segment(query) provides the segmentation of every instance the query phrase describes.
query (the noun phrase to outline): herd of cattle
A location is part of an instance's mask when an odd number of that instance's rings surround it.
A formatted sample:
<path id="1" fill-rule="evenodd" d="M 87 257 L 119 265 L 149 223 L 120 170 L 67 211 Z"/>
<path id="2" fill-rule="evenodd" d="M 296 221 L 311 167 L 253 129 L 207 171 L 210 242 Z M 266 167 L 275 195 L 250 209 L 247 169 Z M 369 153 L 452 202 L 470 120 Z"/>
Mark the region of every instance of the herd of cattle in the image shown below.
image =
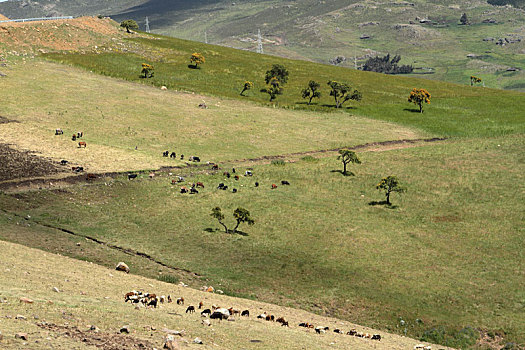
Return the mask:
<path id="1" fill-rule="evenodd" d="M 233 307 L 227 308 L 223 308 L 216 305 L 211 305 L 211 308 L 204 308 L 204 302 L 200 301 L 197 306 L 197 310 L 201 310 L 200 315 L 206 318 L 221 320 L 235 320 L 233 316 L 250 317 L 250 311 L 246 309 L 242 311 Z M 125 294 L 124 301 L 134 304 L 141 304 L 148 308 L 156 308 L 161 304 L 174 302 L 171 295 L 165 296 L 166 295 L 157 296 L 156 294 L 133 290 Z M 359 332 L 355 329 L 351 329 L 345 333 L 343 330 L 336 328 L 332 332 L 363 338 L 381 341 L 381 335 Z M 289 322 L 283 317 L 276 317 L 273 315 L 265 312 L 256 316 L 257 319 L 279 323 L 285 327 L 290 327 Z M 306 322 L 302 322 L 297 326 L 315 330 L 316 334 L 322 334 L 327 332 L 331 329 L 326 326 L 316 326 Z M 196 312 L 196 308 L 193 304 L 186 307 L 185 314 L 191 314 Z M 184 297 L 180 297 L 175 299 L 176 305 L 185 306 L 185 301 Z"/>

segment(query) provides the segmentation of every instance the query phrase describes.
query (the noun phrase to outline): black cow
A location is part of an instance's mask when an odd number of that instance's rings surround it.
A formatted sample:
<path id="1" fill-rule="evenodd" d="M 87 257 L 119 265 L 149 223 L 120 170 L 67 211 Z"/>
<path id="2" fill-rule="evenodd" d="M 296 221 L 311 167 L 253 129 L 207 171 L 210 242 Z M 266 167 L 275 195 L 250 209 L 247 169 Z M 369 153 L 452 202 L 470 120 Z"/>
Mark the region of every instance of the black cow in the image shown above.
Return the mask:
<path id="1" fill-rule="evenodd" d="M 157 306 L 157 299 L 155 298 L 151 299 L 147 304 L 147 306 L 153 306 L 155 309 Z"/>
<path id="2" fill-rule="evenodd" d="M 161 154 L 163 154 L 163 157 L 168 157 L 169 155 L 169 151 L 167 150 Z"/>
<path id="3" fill-rule="evenodd" d="M 228 188 L 227 184 L 226 186 L 222 187 L 222 190 L 227 190 Z"/>
<path id="4" fill-rule="evenodd" d="M 128 180 L 134 179 L 137 178 L 138 175 L 136 174 L 128 174 Z"/>
<path id="5" fill-rule="evenodd" d="M 255 187 L 259 187 L 259 183 L 257 182 L 255 182 Z"/>
<path id="6" fill-rule="evenodd" d="M 241 316 L 245 316 L 249 317 L 249 314 L 250 316 L 249 310 L 245 310 L 241 312 Z"/>
<path id="7" fill-rule="evenodd" d="M 381 339 L 381 335 L 379 334 L 373 334 L 371 339 L 373 340 L 377 340 L 380 341 Z"/>
<path id="8" fill-rule="evenodd" d="M 218 311 L 211 313 L 210 319 L 220 319 L 218 320 L 228 319 L 228 316 L 220 312 L 216 312 Z"/>
<path id="9" fill-rule="evenodd" d="M 237 193 L 237 189 L 235 188 L 233 188 L 232 191 L 232 193 Z"/>
<path id="10" fill-rule="evenodd" d="M 290 183 L 288 181 L 284 180 L 282 180 L 281 183 L 283 185 L 290 185 Z"/>
<path id="11" fill-rule="evenodd" d="M 201 314 L 203 316 L 207 315 L 209 316 L 211 315 L 211 311 L 210 309 L 206 309 L 202 311 Z"/>
<path id="12" fill-rule="evenodd" d="M 199 162 L 201 161 L 200 158 L 201 157 L 195 156 L 191 157 L 190 156 L 190 160 L 194 162 Z"/>
<path id="13" fill-rule="evenodd" d="M 195 307 L 191 305 L 186 309 L 186 313 L 195 313 Z"/>
<path id="14" fill-rule="evenodd" d="M 61 165 L 65 165 L 69 162 L 66 160 L 61 160 L 60 164 L 61 162 Z"/>
<path id="15" fill-rule="evenodd" d="M 177 153 L 173 152 L 170 154 L 170 158 L 176 158 L 176 154 Z"/>
<path id="16" fill-rule="evenodd" d="M 190 194 L 197 194 L 199 193 L 197 189 L 193 187 L 191 188 L 190 189 Z"/>
<path id="17" fill-rule="evenodd" d="M 217 189 L 221 189 L 226 185 L 224 183 L 219 183 L 219 184 L 217 188 Z"/>

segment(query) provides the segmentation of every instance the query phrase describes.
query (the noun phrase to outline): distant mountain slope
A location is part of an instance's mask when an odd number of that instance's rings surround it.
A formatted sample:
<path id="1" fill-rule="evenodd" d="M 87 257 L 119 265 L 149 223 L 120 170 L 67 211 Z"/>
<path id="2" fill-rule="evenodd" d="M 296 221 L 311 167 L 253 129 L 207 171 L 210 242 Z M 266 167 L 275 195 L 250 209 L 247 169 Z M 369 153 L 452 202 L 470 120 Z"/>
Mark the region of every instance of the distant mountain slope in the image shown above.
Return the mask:
<path id="1" fill-rule="evenodd" d="M 268 0 L 242 0 L 238 1 L 210 0 L 196 1 L 170 0 L 96 0 L 88 3 L 78 0 L 45 0 L 41 1 L 10 1 L 0 4 L 0 12 L 12 18 L 28 16 L 67 14 L 98 14 L 109 15 L 118 21 L 129 18 L 135 19 L 143 30 L 146 15 L 153 32 L 196 41 L 202 41 L 255 51 L 258 29 L 262 34 L 265 53 L 292 58 L 310 60 L 327 64 L 335 57 L 342 57 L 341 66 L 352 67 L 362 64 L 369 56 L 389 53 L 402 55 L 401 64 L 413 64 L 417 72 L 433 79 L 469 84 L 471 75 L 480 76 L 486 86 L 525 91 L 525 10 L 509 6 L 493 6 L 482 0 L 463 2 L 444 0 L 435 1 L 421 0 L 408 1 L 400 0 L 335 0 L 329 1 L 307 0 L 284 1 Z M 462 12 L 467 14 L 470 25 L 458 25 Z M 513 5 L 520 5 L 524 1 L 512 0 Z M 501 3 L 509 0 L 493 0 Z"/>

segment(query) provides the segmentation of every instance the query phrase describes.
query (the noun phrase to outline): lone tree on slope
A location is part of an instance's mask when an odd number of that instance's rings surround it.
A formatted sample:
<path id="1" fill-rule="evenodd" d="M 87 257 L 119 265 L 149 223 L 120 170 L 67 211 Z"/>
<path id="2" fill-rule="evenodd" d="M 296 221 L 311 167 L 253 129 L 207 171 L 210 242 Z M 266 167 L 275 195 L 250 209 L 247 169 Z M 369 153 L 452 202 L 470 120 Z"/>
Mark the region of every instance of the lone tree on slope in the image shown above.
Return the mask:
<path id="1" fill-rule="evenodd" d="M 343 175 L 354 175 L 354 174 L 350 172 L 349 174 L 347 171 L 347 165 L 350 163 L 357 164 L 361 164 L 361 162 L 358 158 L 355 152 L 347 149 L 343 149 L 339 150 L 339 155 L 337 159 L 340 160 L 343 164 Z"/>
<path id="2" fill-rule="evenodd" d="M 193 53 L 190 58 L 190 63 L 192 63 L 194 68 L 197 69 L 199 64 L 201 64 L 205 63 L 205 58 L 202 54 L 198 53 Z"/>
<path id="3" fill-rule="evenodd" d="M 320 84 L 312 80 L 310 80 L 307 87 L 302 90 L 302 98 L 304 99 L 309 98 L 308 105 L 312 104 L 311 103 L 313 98 L 319 98 L 321 97 L 321 93 L 319 90 Z"/>
<path id="4" fill-rule="evenodd" d="M 266 84 L 269 84 L 273 77 L 274 78 L 278 80 L 280 85 L 283 86 L 287 83 L 289 74 L 288 70 L 282 65 L 278 64 L 274 64 L 270 70 L 266 71 L 265 76 L 265 80 Z"/>
<path id="5" fill-rule="evenodd" d="M 130 29 L 131 30 L 138 30 L 139 28 L 139 27 L 136 21 L 131 19 L 127 19 L 129 20 L 123 20 L 125 21 L 121 22 L 120 26 L 126 29 L 127 33 L 131 33 Z"/>
<path id="6" fill-rule="evenodd" d="M 349 100 L 353 100 L 360 101 L 362 98 L 362 94 L 357 90 L 352 91 L 351 87 L 348 84 L 335 81 L 329 81 L 328 84 L 331 87 L 330 96 L 333 96 L 336 104 L 335 108 L 341 108 L 344 103 Z"/>
<path id="7" fill-rule="evenodd" d="M 423 104 L 425 103 L 430 104 L 431 95 L 430 94 L 426 89 L 420 89 L 414 88 L 410 93 L 410 95 L 407 101 L 415 104 L 418 105 L 420 113 L 423 113 Z"/>
<path id="8" fill-rule="evenodd" d="M 153 77 L 154 73 L 154 68 L 152 65 L 144 63 L 142 63 L 142 67 L 141 74 L 143 74 L 143 78 L 149 78 Z"/>
<path id="9" fill-rule="evenodd" d="M 233 233 L 237 232 L 237 229 L 241 223 L 246 223 L 251 226 L 255 224 L 255 221 L 251 217 L 249 211 L 243 208 L 239 207 L 233 212 L 233 216 L 236 221 L 236 224 L 233 230 L 231 230 L 225 225 L 223 221 L 225 217 L 220 207 L 214 207 L 210 216 L 218 220 L 219 224 L 224 227 L 226 233 Z"/>
<path id="10" fill-rule="evenodd" d="M 406 189 L 400 186 L 398 181 L 396 177 L 394 176 L 389 176 L 384 178 L 378 183 L 376 187 L 378 190 L 382 190 L 385 191 L 386 199 L 386 203 L 387 205 L 391 205 L 390 198 L 390 194 L 393 192 L 403 193 L 406 192 Z"/>
<path id="11" fill-rule="evenodd" d="M 469 25 L 470 23 L 467 17 L 466 13 L 463 13 L 460 19 L 460 24 L 463 25 Z"/>
<path id="12" fill-rule="evenodd" d="M 243 88 L 240 94 L 242 96 L 244 96 L 244 92 L 249 90 L 253 87 L 253 83 L 249 81 L 245 81 Z"/>
<path id="13" fill-rule="evenodd" d="M 470 79 L 470 83 L 472 87 L 475 84 L 481 83 L 482 81 L 482 79 L 475 76 L 471 76 Z"/>

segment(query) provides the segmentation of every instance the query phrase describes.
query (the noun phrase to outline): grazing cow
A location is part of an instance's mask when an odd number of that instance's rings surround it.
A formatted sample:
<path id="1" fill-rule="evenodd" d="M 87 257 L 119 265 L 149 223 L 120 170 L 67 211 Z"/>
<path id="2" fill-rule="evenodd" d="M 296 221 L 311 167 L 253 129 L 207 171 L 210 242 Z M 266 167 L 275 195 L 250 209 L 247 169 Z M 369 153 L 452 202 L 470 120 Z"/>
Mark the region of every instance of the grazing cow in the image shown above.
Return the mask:
<path id="1" fill-rule="evenodd" d="M 343 334 L 345 333 L 339 329 L 334 329 L 334 333 Z"/>
<path id="2" fill-rule="evenodd" d="M 72 136 L 72 141 L 76 141 L 77 137 L 76 133 L 75 135 L 74 133 Z"/>
<path id="3" fill-rule="evenodd" d="M 58 127 L 55 131 L 55 135 L 63 135 L 63 130 L 59 128 Z"/>
<path id="4" fill-rule="evenodd" d="M 196 185 L 196 187 L 199 187 L 204 188 L 204 184 L 201 182 L 197 182 Z"/>
<path id="5" fill-rule="evenodd" d="M 231 176 L 229 172 L 225 172 L 222 174 L 228 178 L 232 177 Z"/>
<path id="6" fill-rule="evenodd" d="M 201 316 L 206 317 L 204 316 L 209 316 L 211 315 L 211 311 L 210 309 L 206 309 L 201 312 Z"/>
<path id="7" fill-rule="evenodd" d="M 204 304 L 201 300 L 199 303 L 198 309 L 202 309 L 202 308 Z"/>
<path id="8" fill-rule="evenodd" d="M 223 188 L 222 186 L 222 190 L 227 190 L 228 188 L 228 186 L 224 186 Z"/>
<path id="9" fill-rule="evenodd" d="M 275 321 L 275 316 L 273 315 L 267 315 L 266 317 L 266 321 Z"/>
<path id="10" fill-rule="evenodd" d="M 88 174 L 87 175 L 86 180 L 91 180 L 96 179 L 97 176 L 94 174 L 90 173 Z"/>
<path id="11" fill-rule="evenodd" d="M 277 185 L 276 184 L 272 184 L 271 187 L 272 189 L 276 189 L 277 187 Z"/>
<path id="12" fill-rule="evenodd" d="M 177 305 L 184 305 L 184 298 L 182 297 L 179 298 L 178 297 L 176 301 Z"/>
<path id="13" fill-rule="evenodd" d="M 190 156 L 189 161 L 198 162 L 200 162 L 200 157 L 194 156 Z"/>
<path id="14" fill-rule="evenodd" d="M 79 172 L 83 172 L 84 168 L 83 170 L 83 167 L 79 166 L 80 167 L 72 167 L 72 171 L 79 173 Z"/>
<path id="15" fill-rule="evenodd" d="M 187 187 L 184 186 L 180 188 L 180 193 L 185 194 L 183 193 L 188 193 L 188 191 Z"/>
<path id="16" fill-rule="evenodd" d="M 212 170 L 218 170 L 219 168 L 220 167 L 216 164 L 215 164 L 213 165 L 212 166 Z"/>
<path id="17" fill-rule="evenodd" d="M 259 183 L 257 182 L 255 182 L 255 187 L 259 187 Z"/>
<path id="18" fill-rule="evenodd" d="M 380 341 L 381 339 L 381 335 L 379 334 L 373 334 L 371 338 L 372 340 L 376 340 Z"/>
<path id="19" fill-rule="evenodd" d="M 284 180 L 282 180 L 281 183 L 283 185 L 290 185 L 290 183 L 288 181 Z"/>
<path id="20" fill-rule="evenodd" d="M 163 157 L 168 157 L 169 155 L 169 151 L 167 150 L 162 153 L 163 155 Z"/>
<path id="21" fill-rule="evenodd" d="M 77 132 L 77 139 L 82 137 L 83 136 L 83 132 Z"/>
<path id="22" fill-rule="evenodd" d="M 257 319 L 266 319 L 267 316 L 269 316 L 265 313 L 259 315 L 258 314 Z"/>
<path id="23" fill-rule="evenodd" d="M 60 163 L 62 165 L 67 165 L 68 161 L 66 160 L 61 160 Z"/>
<path id="24" fill-rule="evenodd" d="M 347 332 L 347 335 L 354 336 L 358 333 L 357 332 L 355 329 L 351 329 L 351 330 Z"/>
<path id="25" fill-rule="evenodd" d="M 329 330 L 329 327 L 323 327 L 319 326 L 315 328 L 315 330 L 317 334 L 325 333 L 327 333 L 325 332 Z"/>
<path id="26" fill-rule="evenodd" d="M 283 321 L 285 322 L 282 322 L 281 326 L 284 326 L 289 327 L 289 325 L 288 321 Z"/>
<path id="27" fill-rule="evenodd" d="M 298 325 L 299 327 L 303 327 L 308 328 L 308 323 L 305 323 L 303 322 Z"/>
<path id="28" fill-rule="evenodd" d="M 253 175 L 252 171 L 250 171 L 246 170 L 244 175 L 247 176 L 253 176 Z"/>
<path id="29" fill-rule="evenodd" d="M 250 313 L 249 310 L 243 310 L 241 314 L 241 316 L 245 316 L 249 317 Z"/>
<path id="30" fill-rule="evenodd" d="M 217 189 L 221 189 L 226 185 L 224 183 L 219 183 L 219 184 L 217 188 Z"/>
<path id="31" fill-rule="evenodd" d="M 357 332 L 355 335 L 356 337 L 360 337 L 363 338 L 364 336 L 365 335 L 361 332 Z"/>
<path id="32" fill-rule="evenodd" d="M 236 169 L 234 168 L 232 168 L 232 173 L 236 173 Z"/>
<path id="33" fill-rule="evenodd" d="M 157 308 L 157 304 L 158 300 L 157 298 L 151 298 L 153 299 L 149 299 L 148 303 L 147 301 L 147 306 L 154 306 L 152 307 Z"/>
<path id="34" fill-rule="evenodd" d="M 185 181 L 185 178 L 180 176 L 177 176 L 177 182 L 179 182 L 180 183 Z"/>
<path id="35" fill-rule="evenodd" d="M 232 307 L 227 310 L 231 313 L 229 314 L 233 315 L 240 314 L 240 310 L 235 309 Z"/>
<path id="36" fill-rule="evenodd" d="M 232 193 L 237 193 L 237 189 L 235 188 L 233 188 L 232 191 Z"/>
<path id="37" fill-rule="evenodd" d="M 285 320 L 284 317 L 280 317 L 276 319 L 277 324 L 278 323 L 282 323 L 286 321 Z"/>
<path id="38" fill-rule="evenodd" d="M 184 154 L 181 154 L 180 156 L 180 160 L 184 160 Z"/>
<path id="39" fill-rule="evenodd" d="M 199 192 L 195 187 L 191 187 L 190 190 L 190 194 L 198 194 Z"/>
<path id="40" fill-rule="evenodd" d="M 176 158 L 176 154 L 177 153 L 173 152 L 170 154 L 170 158 Z"/>
<path id="41" fill-rule="evenodd" d="M 237 175 L 234 176 L 235 180 L 239 181 L 237 180 L 239 180 L 239 176 Z"/>
<path id="42" fill-rule="evenodd" d="M 227 316 L 224 314 L 220 312 L 215 311 L 210 315 L 210 319 L 220 319 L 218 320 L 228 319 L 229 316 Z"/>
<path id="43" fill-rule="evenodd" d="M 186 309 L 186 313 L 195 313 L 195 307 L 191 305 Z"/>
<path id="44" fill-rule="evenodd" d="M 78 146 L 79 148 L 83 147 L 86 148 L 87 144 L 87 143 L 83 141 L 79 141 L 81 142 L 78 142 Z"/>
<path id="45" fill-rule="evenodd" d="M 128 174 L 128 180 L 134 179 L 137 178 L 138 175 L 136 174 Z"/>
<path id="46" fill-rule="evenodd" d="M 172 300 L 171 295 L 168 295 L 167 297 L 167 301 L 168 303 L 172 303 Z"/>

